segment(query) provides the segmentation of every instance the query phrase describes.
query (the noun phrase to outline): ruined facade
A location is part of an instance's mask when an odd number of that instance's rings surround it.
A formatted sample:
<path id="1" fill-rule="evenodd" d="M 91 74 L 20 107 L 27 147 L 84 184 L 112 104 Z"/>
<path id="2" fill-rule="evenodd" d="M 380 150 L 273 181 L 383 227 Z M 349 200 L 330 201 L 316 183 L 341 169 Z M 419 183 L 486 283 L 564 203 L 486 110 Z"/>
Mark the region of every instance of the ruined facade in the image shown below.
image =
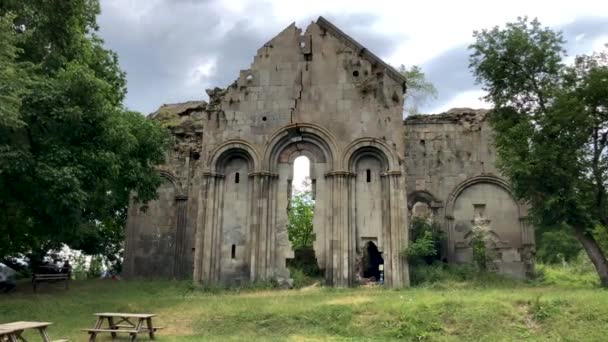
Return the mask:
<path id="1" fill-rule="evenodd" d="M 348 286 L 356 284 L 364 275 L 359 263 L 366 251 L 375 250 L 383 265 L 385 285 L 396 287 L 408 286 L 409 281 L 407 260 L 400 253 L 408 242 L 408 219 L 423 204 L 442 225 L 448 236 L 443 253 L 448 262 L 471 262 L 470 233 L 474 220 L 488 221 L 500 270 L 520 277 L 530 270 L 534 237 L 525 221 L 525 208 L 514 200 L 508 185 L 495 170 L 490 128 L 484 119 L 487 113 L 465 110 L 434 116 L 416 116 L 403 121 L 403 96 L 408 80 L 325 19 L 320 18 L 303 31 L 292 24 L 259 49 L 250 68 L 241 71 L 237 80 L 225 89 L 207 90 L 210 102 L 198 101 L 163 106 L 150 117 L 160 121 L 171 130 L 172 140 L 166 163 L 159 171 L 166 181 L 159 190 L 159 199 L 144 205 L 133 203 L 129 210 L 125 251 L 125 276 L 192 278 L 203 284 L 236 285 L 258 280 L 289 279 L 286 261 L 294 256 L 286 230 L 294 158 L 308 156 L 315 198 L 314 230 L 316 235 L 314 246 L 317 262 L 330 286 Z"/>

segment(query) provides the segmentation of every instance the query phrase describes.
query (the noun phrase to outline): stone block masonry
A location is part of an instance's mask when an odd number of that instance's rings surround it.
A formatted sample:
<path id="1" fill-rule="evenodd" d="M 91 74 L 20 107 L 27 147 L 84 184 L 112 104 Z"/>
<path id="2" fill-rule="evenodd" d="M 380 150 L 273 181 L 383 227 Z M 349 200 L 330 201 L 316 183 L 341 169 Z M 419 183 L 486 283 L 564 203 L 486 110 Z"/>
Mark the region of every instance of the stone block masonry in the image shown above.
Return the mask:
<path id="1" fill-rule="evenodd" d="M 402 126 L 403 101 L 407 79 L 328 21 L 321 17 L 304 31 L 292 24 L 258 50 L 249 69 L 241 70 L 236 81 L 226 88 L 208 89 L 209 101 L 195 101 L 161 106 L 149 119 L 161 121 L 171 132 L 172 141 L 165 164 L 158 169 L 166 181 L 160 189 L 158 200 L 142 205 L 133 202 L 129 209 L 125 255 L 125 275 L 131 277 L 191 278 L 200 284 L 236 286 L 259 280 L 290 279 L 286 261 L 294 256 L 287 234 L 287 213 L 295 157 L 307 156 L 311 163 L 311 178 L 315 185 L 314 247 L 316 259 L 329 286 L 352 286 L 360 282 L 365 271 L 359 263 L 370 250 L 383 265 L 385 284 L 391 287 L 409 286 L 408 262 L 400 252 L 408 243 L 408 227 L 414 206 L 426 205 L 446 231 L 448 238 L 443 254 L 447 262 L 470 262 L 469 232 L 476 215 L 490 221 L 500 271 L 523 277 L 529 270 L 534 243 L 531 229 L 526 223 L 525 207 L 513 200 L 508 185 L 495 169 L 490 127 L 485 120 L 487 112 L 464 109 L 438 115 L 407 118 Z"/>

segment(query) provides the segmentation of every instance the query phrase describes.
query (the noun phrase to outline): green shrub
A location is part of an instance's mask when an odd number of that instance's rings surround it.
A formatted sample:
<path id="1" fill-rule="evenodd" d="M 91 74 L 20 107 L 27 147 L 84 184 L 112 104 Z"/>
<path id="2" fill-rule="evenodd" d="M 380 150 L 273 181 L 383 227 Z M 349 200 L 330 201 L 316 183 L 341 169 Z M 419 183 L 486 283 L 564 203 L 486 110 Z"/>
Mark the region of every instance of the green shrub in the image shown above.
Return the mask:
<path id="1" fill-rule="evenodd" d="M 437 262 L 431 265 L 420 264 L 410 268 L 410 281 L 412 286 L 429 286 L 434 288 L 441 287 L 451 288 L 457 283 L 471 285 L 477 287 L 488 287 L 495 286 L 499 287 L 524 285 L 522 281 L 500 274 L 494 272 L 480 271 L 475 264 L 448 264 Z"/>
<path id="2" fill-rule="evenodd" d="M 422 216 L 412 218 L 410 237 L 410 241 L 407 247 L 402 250 L 402 254 L 408 257 L 409 262 L 413 265 L 426 263 L 427 264 L 431 264 L 439 259 L 442 240 L 444 236 L 439 225 L 428 216 Z"/>
<path id="3" fill-rule="evenodd" d="M 95 256 L 93 257 L 92 257 L 86 274 L 88 279 L 89 278 L 98 278 L 101 276 L 103 269 L 103 258 L 100 256 Z"/>
<path id="4" fill-rule="evenodd" d="M 318 275 L 316 276 L 312 276 L 300 269 L 294 268 L 290 268 L 290 274 L 293 281 L 293 288 L 301 288 L 312 285 L 316 283 L 321 283 L 324 279 Z"/>
<path id="5" fill-rule="evenodd" d="M 573 286 L 582 287 L 594 287 L 599 285 L 599 278 L 595 269 L 585 252 L 580 252 L 574 260 L 560 264 L 546 264 L 538 263 L 536 266 L 537 277 L 535 281 L 540 284 L 545 285 Z"/>

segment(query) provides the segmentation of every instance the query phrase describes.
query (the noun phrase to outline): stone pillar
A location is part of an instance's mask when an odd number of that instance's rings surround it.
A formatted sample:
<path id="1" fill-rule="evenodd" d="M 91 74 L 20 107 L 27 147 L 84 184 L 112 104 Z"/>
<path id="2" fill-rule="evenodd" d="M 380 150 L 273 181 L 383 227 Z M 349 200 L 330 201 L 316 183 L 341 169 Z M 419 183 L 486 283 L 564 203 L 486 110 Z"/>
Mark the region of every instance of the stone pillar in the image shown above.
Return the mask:
<path id="1" fill-rule="evenodd" d="M 409 277 L 408 266 L 406 258 L 401 255 L 401 250 L 406 246 L 408 239 L 407 206 L 404 194 L 401 184 L 402 179 L 400 171 L 392 171 L 384 174 L 388 201 L 387 205 L 389 210 L 386 213 L 387 218 L 386 222 L 389 230 L 385 244 L 388 253 L 385 259 L 385 281 L 389 287 L 400 287 L 409 286 Z M 390 260 L 389 268 L 386 267 L 387 259 Z"/>
<path id="2" fill-rule="evenodd" d="M 534 227 L 530 225 L 528 217 L 522 216 L 520 219 L 520 223 L 522 234 L 522 241 L 521 258 L 524 265 L 524 270 L 526 277 L 531 278 L 536 275 L 535 268 L 535 240 Z"/>
<path id="3" fill-rule="evenodd" d="M 132 196 L 129 200 L 129 205 L 126 224 L 124 255 L 123 275 L 128 278 L 129 277 L 135 277 L 135 269 L 134 265 L 135 253 L 137 246 L 138 224 L 137 213 L 140 209 L 140 205 L 135 202 Z"/>
<path id="4" fill-rule="evenodd" d="M 276 254 L 276 237 L 275 230 L 276 226 L 274 214 L 277 209 L 276 206 L 277 175 L 267 172 L 256 172 L 249 175 L 252 179 L 253 184 L 251 190 L 252 197 L 250 234 L 249 245 L 249 257 L 250 277 L 251 281 L 262 280 L 269 280 L 275 276 L 276 257 L 281 257 Z"/>
<path id="5" fill-rule="evenodd" d="M 209 172 L 205 172 L 202 179 L 201 194 L 199 204 L 198 228 L 196 235 L 194 281 L 207 285 L 215 284 L 219 281 L 221 245 L 221 219 L 220 214 L 222 202 L 223 175 Z"/>
<path id="6" fill-rule="evenodd" d="M 174 279 L 175 278 L 181 279 L 189 276 L 188 273 L 187 235 L 187 211 L 188 197 L 186 196 L 179 195 L 175 197 L 176 205 L 176 223 L 175 246 L 173 272 Z"/>
<path id="7" fill-rule="evenodd" d="M 451 264 L 455 262 L 455 237 L 454 239 L 455 231 L 454 233 L 455 228 L 454 223 L 455 221 L 453 215 L 445 215 L 445 224 L 447 251 L 447 261 Z"/>
<path id="8" fill-rule="evenodd" d="M 331 207 L 327 213 L 332 216 L 330 240 L 326 269 L 326 279 L 328 284 L 332 286 L 345 287 L 353 284 L 354 280 L 355 236 L 355 232 L 351 228 L 349 207 L 350 209 L 349 188 L 350 178 L 352 174 L 348 172 L 333 172 L 326 174 L 328 181 L 328 186 L 331 190 L 330 199 Z"/>

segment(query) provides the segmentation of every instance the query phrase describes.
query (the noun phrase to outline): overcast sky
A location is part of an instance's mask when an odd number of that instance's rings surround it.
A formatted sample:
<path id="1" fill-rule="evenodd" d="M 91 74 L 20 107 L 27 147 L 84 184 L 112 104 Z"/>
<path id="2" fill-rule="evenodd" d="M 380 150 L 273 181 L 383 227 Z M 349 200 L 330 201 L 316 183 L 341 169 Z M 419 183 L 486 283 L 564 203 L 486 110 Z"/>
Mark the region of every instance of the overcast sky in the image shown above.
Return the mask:
<path id="1" fill-rule="evenodd" d="M 249 68 L 257 49 L 294 21 L 302 29 L 321 14 L 391 65 L 420 65 L 438 90 L 438 98 L 421 109 L 428 113 L 441 112 L 453 107 L 484 107 L 479 98 L 483 94 L 475 84 L 468 69 L 468 55 L 467 46 L 471 43 L 473 30 L 501 25 L 520 16 L 538 17 L 543 24 L 562 31 L 567 41 L 566 48 L 571 56 L 601 49 L 608 40 L 608 1 L 594 0 L 560 1 L 531 0 L 489 1 L 380 1 L 304 0 L 300 1 L 278 0 L 262 1 L 232 0 L 101 0 L 102 13 L 99 18 L 100 32 L 107 46 L 118 53 L 123 70 L 127 72 L 128 84 L 127 107 L 147 114 L 157 109 L 161 104 L 206 98 L 203 89 L 215 86 L 225 87 L 237 78 L 239 70 Z"/>

